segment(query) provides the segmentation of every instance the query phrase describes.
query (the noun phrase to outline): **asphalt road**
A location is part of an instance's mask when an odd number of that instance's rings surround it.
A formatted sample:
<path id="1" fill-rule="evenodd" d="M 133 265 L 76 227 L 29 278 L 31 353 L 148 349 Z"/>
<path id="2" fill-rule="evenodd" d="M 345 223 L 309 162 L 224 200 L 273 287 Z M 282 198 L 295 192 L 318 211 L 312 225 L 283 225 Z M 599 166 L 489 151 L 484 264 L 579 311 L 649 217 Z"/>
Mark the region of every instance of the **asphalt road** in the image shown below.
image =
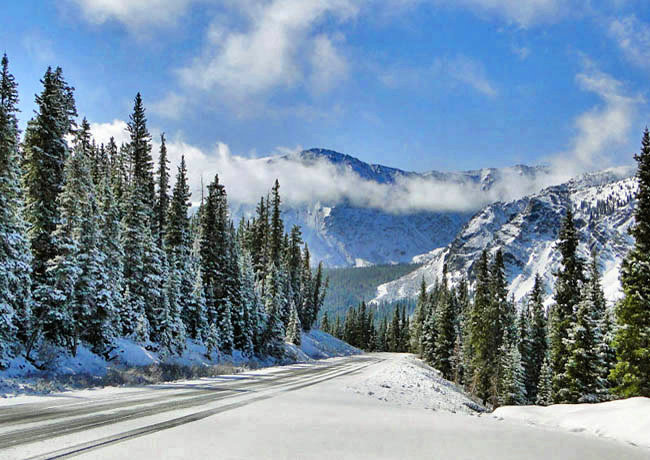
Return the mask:
<path id="1" fill-rule="evenodd" d="M 13 405 L 0 403 L 0 459 L 44 458 L 176 459 L 364 459 L 614 459 L 621 460 L 650 459 L 649 450 L 580 433 L 570 433 L 498 420 L 489 416 L 470 416 L 394 406 L 351 391 L 349 385 L 371 377 L 384 366 L 391 365 L 392 354 L 369 354 L 189 382 L 142 387 L 73 392 L 58 396 L 39 398 L 38 402 Z"/>

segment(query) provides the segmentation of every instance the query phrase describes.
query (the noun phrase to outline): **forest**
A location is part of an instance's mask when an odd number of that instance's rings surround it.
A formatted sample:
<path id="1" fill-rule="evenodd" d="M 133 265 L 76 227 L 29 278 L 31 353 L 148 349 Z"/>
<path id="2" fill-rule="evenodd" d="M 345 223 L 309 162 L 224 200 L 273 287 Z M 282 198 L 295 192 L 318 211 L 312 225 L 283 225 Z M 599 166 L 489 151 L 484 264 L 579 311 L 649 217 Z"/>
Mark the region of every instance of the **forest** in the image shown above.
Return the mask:
<path id="1" fill-rule="evenodd" d="M 566 211 L 556 243 L 561 257 L 561 269 L 554 274 L 556 278 L 550 307 L 544 305 L 545 294 L 539 273 L 527 300 L 517 305 L 508 291 L 503 252 L 498 248 L 493 255 L 483 251 L 471 274 L 473 283 L 468 278 L 451 287 L 444 269 L 442 278 L 428 291 L 423 278 L 414 314 L 409 317 L 405 307 L 396 306 L 390 321 L 385 317 L 378 321 L 374 305 L 361 304 L 348 310 L 344 318 L 324 315 L 320 327 L 364 350 L 415 353 L 449 379 L 490 406 L 594 402 L 606 401 L 619 397 L 650 396 L 650 311 L 647 300 L 650 296 L 650 134 L 647 128 L 643 134 L 641 152 L 637 155 L 639 188 L 634 211 L 635 222 L 629 231 L 636 242 L 622 263 L 621 278 L 623 298 L 614 305 L 608 305 L 603 293 L 597 254 L 592 253 L 591 260 L 583 260 L 578 251 L 580 240 L 570 206 Z"/>
<path id="2" fill-rule="evenodd" d="M 247 356 L 256 355 L 282 357 L 285 339 L 299 345 L 302 330 L 310 331 L 324 302 L 326 286 L 320 264 L 314 272 L 309 251 L 297 226 L 286 234 L 281 212 L 280 184 L 276 181 L 267 197 L 261 197 L 254 216 L 235 225 L 230 216 L 226 189 L 215 175 L 195 212 L 190 215 L 191 197 L 184 157 L 172 177 L 163 133 L 156 162 L 153 157 L 151 136 L 141 95 L 137 93 L 128 124 L 129 142 L 118 146 L 113 139 L 97 146 L 85 117 L 78 125 L 73 87 L 65 81 L 61 68 L 48 68 L 41 81 L 43 90 L 35 99 L 37 108 L 24 133 L 18 132 L 18 87 L 5 54 L 2 60 L 0 80 L 0 369 L 6 368 L 14 357 L 23 356 L 39 368 L 50 352 L 75 354 L 81 344 L 108 358 L 118 337 L 129 338 L 164 356 L 181 354 L 190 338 L 205 345 L 207 355 L 228 354 L 237 349 Z"/>

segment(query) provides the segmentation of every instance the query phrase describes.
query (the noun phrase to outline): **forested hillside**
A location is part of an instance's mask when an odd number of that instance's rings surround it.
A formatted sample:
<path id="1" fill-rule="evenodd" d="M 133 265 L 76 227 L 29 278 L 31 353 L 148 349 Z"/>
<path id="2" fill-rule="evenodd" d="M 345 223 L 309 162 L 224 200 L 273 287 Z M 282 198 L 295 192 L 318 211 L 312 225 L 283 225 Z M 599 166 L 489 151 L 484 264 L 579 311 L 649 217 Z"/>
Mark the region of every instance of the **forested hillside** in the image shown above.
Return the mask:
<path id="1" fill-rule="evenodd" d="M 414 264 L 398 264 L 396 265 L 378 265 L 366 267 L 332 268 L 325 268 L 323 272 L 325 277 L 329 280 L 327 294 L 323 305 L 322 312 L 329 312 L 330 316 L 344 315 L 348 308 L 358 305 L 361 301 L 368 301 L 374 297 L 378 286 L 385 283 L 399 278 L 417 269 L 420 265 Z"/>
<path id="2" fill-rule="evenodd" d="M 24 134 L 19 133 L 17 115 L 18 90 L 6 56 L 2 58 L 0 87 L 0 369 L 7 367 L 13 357 L 23 356 L 38 367 L 53 352 L 75 355 L 80 344 L 108 358 L 117 338 L 126 337 L 164 355 L 181 355 L 189 338 L 204 345 L 207 354 L 230 354 L 235 349 L 246 355 L 281 356 L 285 339 L 299 345 L 301 328 L 308 331 L 316 319 L 326 292 L 320 265 L 314 274 L 309 251 L 302 241 L 300 227 L 285 233 L 281 210 L 280 184 L 276 181 L 268 196 L 261 198 L 254 218 L 234 224 L 230 218 L 226 188 L 214 176 L 196 213 L 189 217 L 190 195 L 184 157 L 176 171 L 170 173 L 164 134 L 160 140 L 160 150 L 154 154 L 143 101 L 137 93 L 128 125 L 129 141 L 118 146 L 112 138 L 107 145 L 94 143 L 87 120 L 78 121 L 73 88 L 64 78 L 61 68 L 48 68 L 42 80 L 42 92 L 36 96 L 37 109 Z"/>

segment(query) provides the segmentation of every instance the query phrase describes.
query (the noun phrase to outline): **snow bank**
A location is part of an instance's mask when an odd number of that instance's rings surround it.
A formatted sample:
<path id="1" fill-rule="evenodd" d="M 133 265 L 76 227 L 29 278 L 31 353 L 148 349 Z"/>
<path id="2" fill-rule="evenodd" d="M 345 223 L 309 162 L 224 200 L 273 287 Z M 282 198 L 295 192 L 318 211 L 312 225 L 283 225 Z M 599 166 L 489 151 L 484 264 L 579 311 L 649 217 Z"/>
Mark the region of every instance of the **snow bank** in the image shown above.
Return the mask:
<path id="1" fill-rule="evenodd" d="M 112 369 L 129 369 L 161 364 L 172 364 L 185 367 L 208 367 L 226 364 L 238 367 L 265 367 L 281 364 L 286 364 L 362 353 L 361 351 L 319 330 L 313 330 L 307 334 L 303 333 L 301 348 L 286 342 L 284 359 L 278 360 L 267 357 L 248 358 L 236 349 L 231 355 L 219 355 L 215 353 L 210 357 L 206 356 L 206 346 L 188 339 L 184 353 L 180 356 L 164 356 L 144 345 L 124 338 L 117 339 L 108 360 L 91 352 L 88 348 L 82 345 L 78 347 L 76 355 L 71 356 L 61 349 L 48 349 L 47 354 L 51 356 L 46 364 L 46 369 L 40 370 L 20 356 L 12 360 L 8 369 L 0 371 L 0 397 L 7 397 L 27 393 L 46 393 L 64 391 L 71 388 L 86 387 L 105 384 L 102 378 Z"/>
<path id="2" fill-rule="evenodd" d="M 359 394 L 366 395 L 388 403 L 402 407 L 412 407 L 453 413 L 472 414 L 486 410 L 466 395 L 461 388 L 441 377 L 440 372 L 432 368 L 413 355 L 408 354 L 392 354 L 391 358 L 374 366 L 348 386 L 349 390 Z"/>
<path id="3" fill-rule="evenodd" d="M 523 421 L 533 425 L 539 425 L 553 427 L 574 432 L 585 432 L 601 437 L 610 438 L 650 449 L 650 398 L 638 397 L 628 399 L 592 404 L 559 404 L 546 407 L 532 406 L 506 406 L 498 408 L 493 412 L 494 416 L 499 418 Z"/>

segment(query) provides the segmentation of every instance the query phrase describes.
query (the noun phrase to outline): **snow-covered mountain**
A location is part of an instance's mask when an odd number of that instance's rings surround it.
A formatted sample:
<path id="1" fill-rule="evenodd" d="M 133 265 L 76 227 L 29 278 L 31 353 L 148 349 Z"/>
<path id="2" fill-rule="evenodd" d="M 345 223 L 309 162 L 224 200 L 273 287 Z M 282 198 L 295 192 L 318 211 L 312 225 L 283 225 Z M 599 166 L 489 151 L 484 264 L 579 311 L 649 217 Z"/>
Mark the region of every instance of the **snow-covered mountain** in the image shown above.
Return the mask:
<path id="1" fill-rule="evenodd" d="M 296 224 L 302 227 L 304 238 L 310 248 L 314 260 L 322 260 L 326 266 L 332 267 L 403 263 L 408 263 L 416 256 L 449 244 L 480 205 L 471 211 L 464 210 L 438 211 L 417 210 L 397 212 L 377 207 L 360 205 L 344 197 L 335 201 L 321 199 L 296 205 L 284 204 L 283 215 L 287 229 Z M 410 172 L 375 164 L 369 164 L 351 156 L 329 150 L 311 149 L 296 154 L 265 159 L 268 163 L 279 162 L 295 162 L 303 166 L 328 164 L 335 167 L 336 174 L 356 179 L 360 185 L 369 183 L 398 188 L 404 186 L 405 181 L 414 180 L 425 183 L 468 185 L 474 190 L 494 193 L 498 198 L 502 190 L 509 192 L 504 184 L 514 178 L 532 187 L 539 178 L 549 174 L 546 168 L 520 165 L 501 169 L 493 168 L 461 172 L 444 172 L 432 171 L 424 173 Z M 233 213 L 236 219 L 243 215 L 251 216 L 254 208 L 233 203 Z M 485 197 L 476 197 L 477 203 Z"/>
<path id="2" fill-rule="evenodd" d="M 560 257 L 555 245 L 562 219 L 569 205 L 574 209 L 576 225 L 581 238 L 580 251 L 583 257 L 588 258 L 591 251 L 596 251 L 603 275 L 603 286 L 608 300 L 615 300 L 620 294 L 619 273 L 621 260 L 633 242 L 627 230 L 633 221 L 633 207 L 637 183 L 630 168 L 617 168 L 589 174 L 568 182 L 516 200 L 488 205 L 471 218 L 450 244 L 415 258 L 424 265 L 408 275 L 379 287 L 375 301 L 390 301 L 416 296 L 423 276 L 429 286 L 442 276 L 443 267 L 446 263 L 451 282 L 468 275 L 472 278 L 473 268 L 484 248 L 493 254 L 498 248 L 502 249 L 511 292 L 517 301 L 523 298 L 531 291 L 535 273 L 543 277 L 549 296 L 554 280 L 553 272 L 559 268 Z"/>

